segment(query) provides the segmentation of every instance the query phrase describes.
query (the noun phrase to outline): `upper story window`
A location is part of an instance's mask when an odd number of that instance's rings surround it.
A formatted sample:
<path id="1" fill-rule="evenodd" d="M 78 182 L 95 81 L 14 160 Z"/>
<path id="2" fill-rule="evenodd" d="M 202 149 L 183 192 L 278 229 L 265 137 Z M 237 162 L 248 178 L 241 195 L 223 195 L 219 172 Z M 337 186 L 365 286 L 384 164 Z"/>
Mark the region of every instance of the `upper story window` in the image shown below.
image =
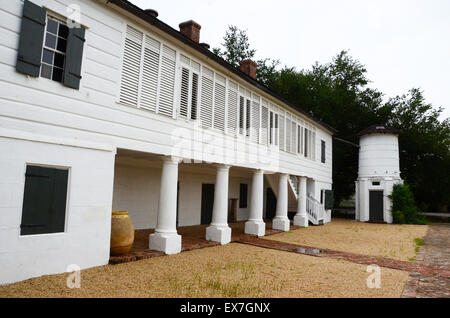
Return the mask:
<path id="1" fill-rule="evenodd" d="M 44 42 L 42 54 L 41 76 L 62 83 L 67 45 L 67 39 L 69 31 L 68 27 L 62 22 L 48 15 Z"/>
<path id="2" fill-rule="evenodd" d="M 197 120 L 198 114 L 198 100 L 199 82 L 199 78 L 200 64 L 197 63 L 182 55 L 181 58 L 183 64 L 181 68 L 180 89 L 180 101 L 179 116 L 186 118 L 193 120 Z"/>
<path id="3" fill-rule="evenodd" d="M 325 141 L 321 140 L 321 161 L 322 163 L 326 163 L 326 145 Z"/>
<path id="4" fill-rule="evenodd" d="M 315 132 L 307 128 L 304 128 L 304 156 L 309 159 L 314 160 L 315 160 Z"/>
<path id="5" fill-rule="evenodd" d="M 24 5 L 16 68 L 17 71 L 32 77 L 41 77 L 57 81 L 70 88 L 79 89 L 81 78 L 81 70 L 84 44 L 85 40 L 85 29 L 80 26 L 70 28 L 63 22 L 63 19 L 58 19 L 48 14 L 46 10 L 28 0 L 24 0 Z"/>

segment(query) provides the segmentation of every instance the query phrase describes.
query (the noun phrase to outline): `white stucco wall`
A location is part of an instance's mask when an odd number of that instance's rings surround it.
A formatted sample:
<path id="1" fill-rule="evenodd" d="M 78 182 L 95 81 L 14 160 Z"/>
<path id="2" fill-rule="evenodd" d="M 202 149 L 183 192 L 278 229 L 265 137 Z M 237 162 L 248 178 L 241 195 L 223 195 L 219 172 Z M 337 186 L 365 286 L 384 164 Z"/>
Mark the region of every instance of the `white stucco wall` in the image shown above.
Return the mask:
<path id="1" fill-rule="evenodd" d="M 75 264 L 81 267 L 82 269 L 107 264 L 109 259 L 112 193 L 114 158 L 114 151 L 90 149 L 81 147 L 1 137 L 0 132 L 0 202 L 0 285 L 46 274 L 62 273 L 66 271 L 68 265 Z M 20 229 L 25 180 L 26 164 L 35 164 L 45 166 L 69 168 L 69 173 L 65 233 L 21 236 Z"/>

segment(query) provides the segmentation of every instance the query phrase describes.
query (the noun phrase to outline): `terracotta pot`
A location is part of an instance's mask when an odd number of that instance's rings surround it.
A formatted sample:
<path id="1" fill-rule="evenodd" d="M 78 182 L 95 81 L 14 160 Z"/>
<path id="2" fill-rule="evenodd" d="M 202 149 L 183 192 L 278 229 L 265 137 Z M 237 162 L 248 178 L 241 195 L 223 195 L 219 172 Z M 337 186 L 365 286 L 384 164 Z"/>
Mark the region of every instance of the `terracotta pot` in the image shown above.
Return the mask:
<path id="1" fill-rule="evenodd" d="M 111 235 L 110 250 L 111 255 L 116 256 L 125 254 L 129 252 L 133 244 L 134 240 L 134 227 L 128 214 L 128 212 L 124 211 L 113 211 L 112 214 Z"/>

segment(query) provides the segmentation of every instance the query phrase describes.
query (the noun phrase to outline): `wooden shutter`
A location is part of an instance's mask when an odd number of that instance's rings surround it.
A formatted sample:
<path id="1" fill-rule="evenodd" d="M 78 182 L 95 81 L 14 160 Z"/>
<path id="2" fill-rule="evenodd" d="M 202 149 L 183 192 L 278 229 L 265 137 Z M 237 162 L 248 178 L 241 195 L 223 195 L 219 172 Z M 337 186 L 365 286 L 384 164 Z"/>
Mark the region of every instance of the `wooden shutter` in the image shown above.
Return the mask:
<path id="1" fill-rule="evenodd" d="M 296 147 L 297 145 L 297 131 L 296 126 L 297 126 L 295 121 L 294 120 L 291 122 L 292 128 L 291 126 L 292 136 L 292 144 L 291 151 L 292 153 L 296 153 L 297 151 Z"/>
<path id="2" fill-rule="evenodd" d="M 291 125 L 291 120 L 286 118 L 286 152 L 291 152 L 291 145 L 292 147 L 291 140 L 291 132 L 292 134 Z"/>
<path id="3" fill-rule="evenodd" d="M 260 131 L 260 104 L 257 102 L 253 101 L 252 103 L 251 120 L 251 140 L 256 143 L 260 142 L 259 141 L 260 135 L 259 137 Z"/>
<path id="4" fill-rule="evenodd" d="M 251 102 L 248 98 L 246 101 L 246 112 L 245 116 L 246 120 L 245 121 L 246 125 L 245 126 L 246 132 L 246 136 L 248 137 L 250 136 L 251 118 Z"/>
<path id="5" fill-rule="evenodd" d="M 332 190 L 325 190 L 325 206 L 324 206 L 326 210 L 330 210 L 333 209 L 334 205 L 334 194 Z"/>
<path id="6" fill-rule="evenodd" d="M 219 77 L 217 74 L 216 78 L 214 96 L 214 128 L 224 131 L 225 129 L 225 117 L 226 97 L 226 89 L 224 84 L 225 82 L 225 78 Z"/>
<path id="7" fill-rule="evenodd" d="M 243 135 L 245 130 L 244 126 L 245 118 L 245 98 L 242 96 L 240 96 L 239 101 L 239 133 Z"/>
<path id="8" fill-rule="evenodd" d="M 81 27 L 79 28 L 70 28 L 67 41 L 66 58 L 64 68 L 63 81 L 63 85 L 75 89 L 79 89 L 81 77 L 81 70 L 83 53 L 85 38 L 85 29 Z"/>
<path id="9" fill-rule="evenodd" d="M 16 70 L 21 73 L 34 77 L 39 77 L 40 72 L 42 49 L 45 28 L 46 12 L 44 8 L 40 7 L 29 1 L 25 0 L 24 2 L 23 13 L 17 60 L 16 66 Z"/>
<path id="10" fill-rule="evenodd" d="M 238 111 L 238 93 L 235 91 L 229 88 L 228 93 L 228 99 L 227 126 L 227 130 L 230 134 L 235 135 L 236 135 L 237 131 Z"/>
<path id="11" fill-rule="evenodd" d="M 285 150 L 285 119 L 283 115 L 280 115 L 279 118 L 279 149 L 281 150 Z"/>
<path id="12" fill-rule="evenodd" d="M 120 102 L 128 105 L 137 107 L 138 101 L 139 87 L 141 64 L 141 59 L 143 39 L 143 33 L 129 26 L 127 26 L 124 50 L 120 97 Z"/>
<path id="13" fill-rule="evenodd" d="M 163 44 L 163 52 L 161 68 L 160 91 L 158 113 L 164 115 L 171 117 L 173 116 L 173 110 L 174 96 L 175 86 L 176 56 L 176 51 Z"/>
<path id="14" fill-rule="evenodd" d="M 160 42 L 159 42 L 146 35 L 145 40 L 143 61 L 142 68 L 142 74 L 140 94 L 140 107 L 151 111 L 156 112 L 157 99 L 158 83 L 159 74 L 160 54 Z"/>
<path id="15" fill-rule="evenodd" d="M 201 95 L 201 106 L 200 115 L 202 126 L 205 128 L 212 128 L 212 119 L 213 97 L 213 87 L 214 83 L 212 78 L 213 74 L 212 71 L 203 68 L 202 84 Z"/>
<path id="16" fill-rule="evenodd" d="M 68 171 L 50 168 L 31 166 L 27 166 L 23 205 L 21 225 L 21 235 L 45 234 L 63 232 L 64 230 L 66 209 L 67 191 Z"/>
<path id="17" fill-rule="evenodd" d="M 181 76 L 180 105 L 180 112 L 179 114 L 181 117 L 188 118 L 189 100 L 189 89 L 190 72 L 187 68 L 183 67 L 182 69 Z"/>
<path id="18" fill-rule="evenodd" d="M 261 135 L 260 142 L 261 144 L 266 145 L 268 144 L 269 126 L 269 112 L 267 107 L 263 106 L 262 105 L 261 112 L 261 132 L 260 137 Z"/>

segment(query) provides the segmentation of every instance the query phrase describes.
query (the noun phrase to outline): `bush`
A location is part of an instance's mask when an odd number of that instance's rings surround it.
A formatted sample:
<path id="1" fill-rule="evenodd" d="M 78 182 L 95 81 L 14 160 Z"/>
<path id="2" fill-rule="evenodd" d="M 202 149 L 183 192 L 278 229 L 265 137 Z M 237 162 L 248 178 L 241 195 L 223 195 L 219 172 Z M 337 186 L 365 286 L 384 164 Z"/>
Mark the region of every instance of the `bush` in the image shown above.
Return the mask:
<path id="1" fill-rule="evenodd" d="M 426 224 L 426 220 L 424 214 L 416 207 L 414 199 L 413 194 L 408 184 L 404 183 L 403 185 L 401 184 L 394 185 L 392 194 L 388 197 L 392 200 L 393 222 L 396 224 Z"/>

